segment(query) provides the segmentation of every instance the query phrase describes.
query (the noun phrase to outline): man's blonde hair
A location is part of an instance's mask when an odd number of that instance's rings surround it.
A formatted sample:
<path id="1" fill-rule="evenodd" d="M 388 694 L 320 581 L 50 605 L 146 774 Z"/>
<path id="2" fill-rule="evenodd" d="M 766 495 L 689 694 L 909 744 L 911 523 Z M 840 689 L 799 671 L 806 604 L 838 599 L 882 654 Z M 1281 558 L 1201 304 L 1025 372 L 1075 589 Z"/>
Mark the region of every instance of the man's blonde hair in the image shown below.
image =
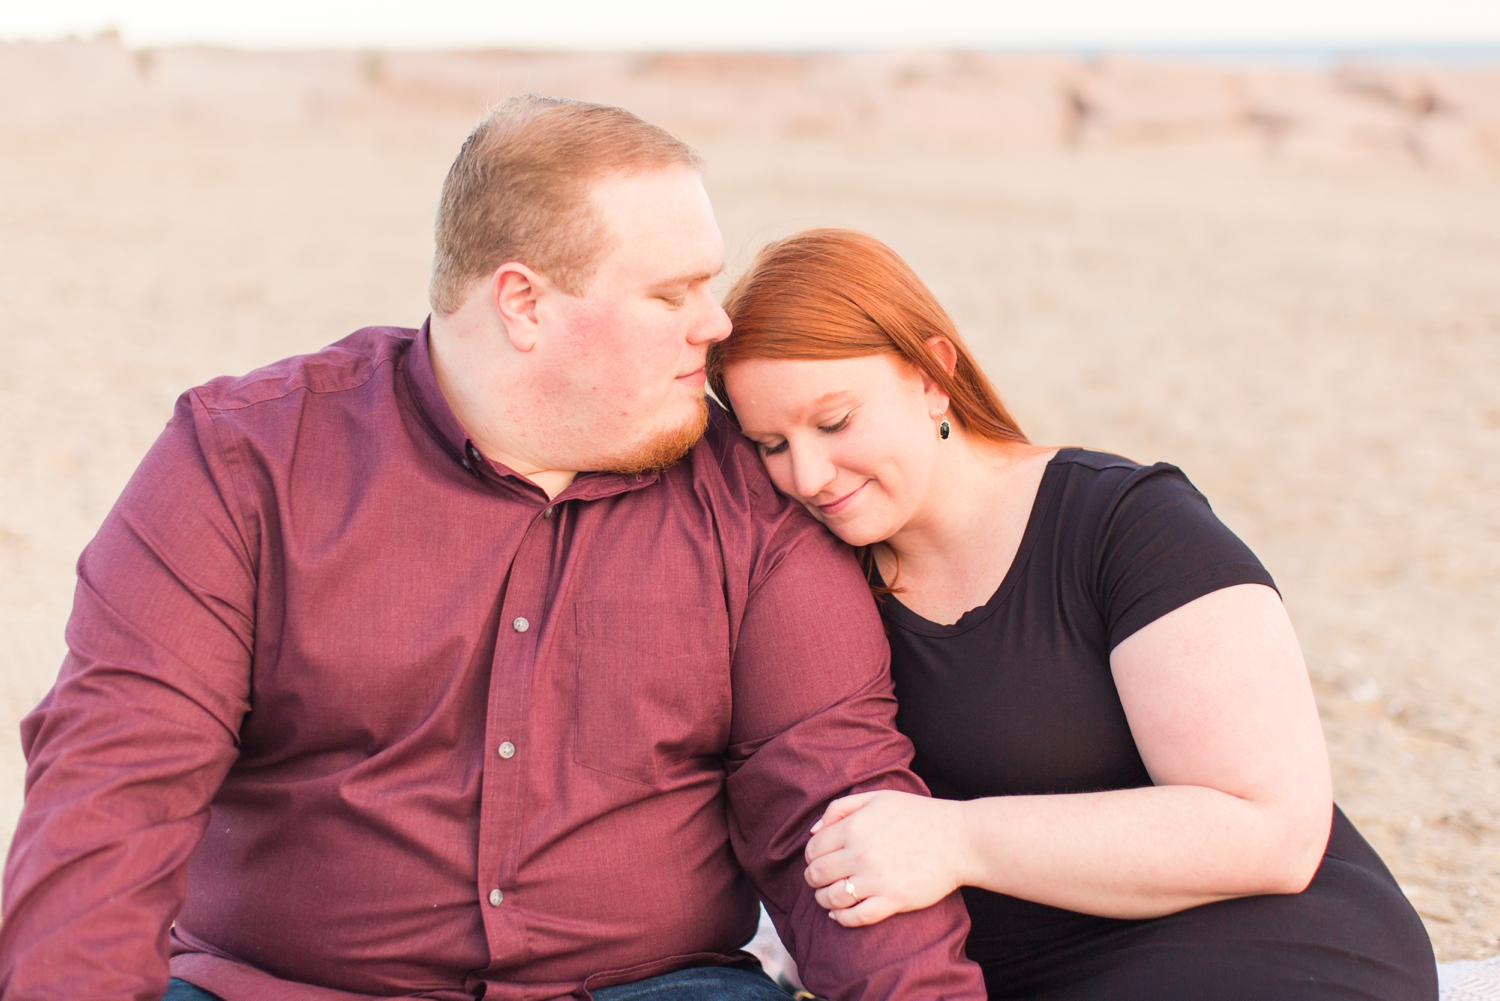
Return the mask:
<path id="1" fill-rule="evenodd" d="M 542 274 L 570 295 L 583 291 L 606 247 L 608 235 L 588 204 L 590 183 L 606 173 L 684 165 L 701 170 L 701 157 L 681 140 L 621 108 L 529 94 L 509 99 L 495 109 L 471 132 L 446 176 L 437 215 L 436 248 L 428 297 L 435 312 L 447 316 L 459 307 L 472 284 L 508 261 L 517 261 Z"/>

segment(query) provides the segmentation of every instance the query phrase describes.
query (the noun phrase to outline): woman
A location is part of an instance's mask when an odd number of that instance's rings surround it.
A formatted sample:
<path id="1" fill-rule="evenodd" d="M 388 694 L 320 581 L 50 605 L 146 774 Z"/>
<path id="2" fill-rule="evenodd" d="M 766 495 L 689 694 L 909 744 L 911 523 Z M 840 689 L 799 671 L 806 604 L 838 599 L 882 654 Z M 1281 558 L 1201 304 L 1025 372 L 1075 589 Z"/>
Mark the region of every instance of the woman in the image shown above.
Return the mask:
<path id="1" fill-rule="evenodd" d="M 710 383 L 759 450 L 774 483 L 860 553 L 889 631 L 900 727 L 915 743 L 914 767 L 936 798 L 883 791 L 832 803 L 809 843 L 807 877 L 833 918 L 850 928 L 930 905 L 960 886 L 973 922 L 967 953 L 983 967 L 991 998 L 1436 999 L 1434 957 L 1422 925 L 1379 858 L 1332 803 L 1326 751 L 1301 651 L 1270 576 L 1175 466 L 1143 466 L 1103 453 L 1028 444 L 929 291 L 889 247 L 849 230 L 814 230 L 767 247 L 725 300 L 735 331 L 709 355 Z"/>

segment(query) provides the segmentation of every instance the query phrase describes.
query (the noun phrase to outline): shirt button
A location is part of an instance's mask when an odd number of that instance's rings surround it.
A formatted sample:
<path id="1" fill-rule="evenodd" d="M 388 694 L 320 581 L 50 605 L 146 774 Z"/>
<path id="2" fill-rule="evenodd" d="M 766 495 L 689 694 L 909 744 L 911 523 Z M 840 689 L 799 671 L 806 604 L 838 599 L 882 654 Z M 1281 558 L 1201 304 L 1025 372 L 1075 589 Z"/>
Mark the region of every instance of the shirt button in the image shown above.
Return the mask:
<path id="1" fill-rule="evenodd" d="M 544 518 L 551 519 L 554 515 L 554 506 L 547 506 L 542 513 Z"/>
<path id="2" fill-rule="evenodd" d="M 514 630 L 519 633 L 524 633 L 529 629 L 530 625 L 529 621 L 524 617 L 516 617 L 513 621 L 512 625 Z"/>
<path id="3" fill-rule="evenodd" d="M 496 907 L 500 906 L 503 900 L 503 893 L 499 888 L 491 890 L 488 896 L 488 901 L 490 905 Z"/>
<path id="4" fill-rule="evenodd" d="M 498 747 L 498 754 L 503 759 L 510 759 L 516 753 L 516 749 L 513 743 L 509 741 L 505 741 Z"/>

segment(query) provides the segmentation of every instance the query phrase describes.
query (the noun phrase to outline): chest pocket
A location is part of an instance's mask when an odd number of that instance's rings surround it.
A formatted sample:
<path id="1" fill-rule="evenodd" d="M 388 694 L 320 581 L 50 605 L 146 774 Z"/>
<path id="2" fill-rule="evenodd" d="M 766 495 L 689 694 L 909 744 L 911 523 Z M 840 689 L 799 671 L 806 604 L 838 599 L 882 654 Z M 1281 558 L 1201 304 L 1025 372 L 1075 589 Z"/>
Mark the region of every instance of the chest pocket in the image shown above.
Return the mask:
<path id="1" fill-rule="evenodd" d="M 729 736 L 731 701 L 727 616 L 724 607 L 642 602 L 588 601 L 575 606 L 577 662 L 574 746 L 577 763 L 622 779 L 658 786 L 667 779 L 674 764 L 723 752 Z"/>

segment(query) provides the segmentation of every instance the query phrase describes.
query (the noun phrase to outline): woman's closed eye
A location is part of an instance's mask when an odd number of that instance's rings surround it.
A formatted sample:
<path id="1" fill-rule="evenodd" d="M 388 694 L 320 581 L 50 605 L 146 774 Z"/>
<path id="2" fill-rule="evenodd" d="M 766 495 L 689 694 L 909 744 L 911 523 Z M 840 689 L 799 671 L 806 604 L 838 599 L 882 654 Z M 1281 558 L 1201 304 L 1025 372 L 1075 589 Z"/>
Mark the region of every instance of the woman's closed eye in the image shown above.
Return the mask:
<path id="1" fill-rule="evenodd" d="M 763 455 L 769 456 L 779 454 L 786 451 L 788 447 L 788 443 L 785 439 L 773 445 L 764 443 L 759 443 Z"/>
<path id="2" fill-rule="evenodd" d="M 827 434 L 833 434 L 843 430 L 849 425 L 853 412 L 851 411 L 832 425 L 818 425 L 818 431 Z M 786 451 L 788 447 L 788 441 L 784 439 L 773 444 L 762 442 L 758 443 L 763 455 L 768 456 L 780 454 Z"/>

